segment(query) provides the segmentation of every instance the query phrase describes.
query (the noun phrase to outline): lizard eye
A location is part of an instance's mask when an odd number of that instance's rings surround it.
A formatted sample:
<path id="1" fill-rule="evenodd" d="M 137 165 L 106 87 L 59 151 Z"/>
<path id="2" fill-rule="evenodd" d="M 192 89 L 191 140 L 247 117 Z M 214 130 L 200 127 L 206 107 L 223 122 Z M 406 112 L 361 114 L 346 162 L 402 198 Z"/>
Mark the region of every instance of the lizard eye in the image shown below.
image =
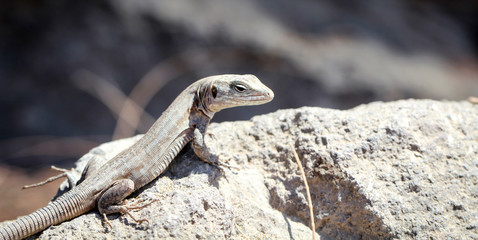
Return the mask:
<path id="1" fill-rule="evenodd" d="M 213 86 L 211 90 L 211 91 L 213 98 L 216 98 L 217 94 L 217 90 L 216 87 Z"/>
<path id="2" fill-rule="evenodd" d="M 235 85 L 234 86 L 234 90 L 238 92 L 243 92 L 247 90 L 247 87 L 243 85 L 239 84 Z"/>

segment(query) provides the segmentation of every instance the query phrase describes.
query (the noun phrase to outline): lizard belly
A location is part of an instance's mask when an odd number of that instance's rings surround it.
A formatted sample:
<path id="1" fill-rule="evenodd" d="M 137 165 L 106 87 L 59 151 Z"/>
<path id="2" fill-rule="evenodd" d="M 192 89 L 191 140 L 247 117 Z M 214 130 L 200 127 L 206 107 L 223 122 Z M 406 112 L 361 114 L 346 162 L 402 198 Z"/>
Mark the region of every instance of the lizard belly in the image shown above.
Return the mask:
<path id="1" fill-rule="evenodd" d="M 135 183 L 135 190 L 140 188 L 153 180 L 159 176 L 163 172 L 164 172 L 169 165 L 184 147 L 185 145 L 193 139 L 193 128 L 188 128 L 180 133 L 170 144 L 163 149 L 161 156 L 153 156 L 147 153 L 146 154 L 151 158 L 156 159 L 150 166 L 138 168 L 131 171 L 131 176 Z"/>

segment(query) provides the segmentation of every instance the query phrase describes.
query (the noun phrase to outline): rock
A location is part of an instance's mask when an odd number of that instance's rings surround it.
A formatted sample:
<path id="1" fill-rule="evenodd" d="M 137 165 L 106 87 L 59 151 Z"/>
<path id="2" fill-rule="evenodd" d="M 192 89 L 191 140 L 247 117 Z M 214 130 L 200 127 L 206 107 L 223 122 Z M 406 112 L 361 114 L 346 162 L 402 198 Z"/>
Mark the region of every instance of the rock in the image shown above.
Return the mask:
<path id="1" fill-rule="evenodd" d="M 478 106 L 465 102 L 440 102 L 428 100 L 407 100 L 387 103 L 378 102 L 343 111 L 308 107 L 286 110 L 255 117 L 248 121 L 216 123 L 211 124 L 207 140 L 212 151 L 241 169 L 236 173 L 227 170 L 224 177 L 220 178 L 220 172 L 214 167 L 199 161 L 189 146 L 185 148 L 169 169 L 156 180 L 128 199 L 131 203 L 155 201 L 145 208 L 131 213 L 136 219 L 147 219 L 149 223 L 136 224 L 129 216 L 109 216 L 112 230 L 105 232 L 106 227 L 97 210 L 45 230 L 39 239 L 108 239 L 152 238 L 159 239 L 311 239 L 312 232 L 308 226 L 309 218 L 305 189 L 290 146 L 296 149 L 305 171 L 311 192 L 318 235 L 323 239 L 465 239 L 478 238 Z M 103 144 L 86 155 L 80 161 L 101 155 L 108 158 L 136 141 L 138 137 Z"/>

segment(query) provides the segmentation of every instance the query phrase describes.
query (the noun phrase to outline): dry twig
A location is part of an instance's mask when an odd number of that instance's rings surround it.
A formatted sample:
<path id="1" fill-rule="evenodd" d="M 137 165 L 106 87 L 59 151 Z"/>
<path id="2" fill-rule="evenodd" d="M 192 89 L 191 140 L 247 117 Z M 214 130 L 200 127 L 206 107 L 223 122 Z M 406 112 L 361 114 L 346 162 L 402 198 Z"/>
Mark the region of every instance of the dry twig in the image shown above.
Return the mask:
<path id="1" fill-rule="evenodd" d="M 22 189 L 27 189 L 36 187 L 45 185 L 46 184 L 54 181 L 58 179 L 63 177 L 67 177 L 67 173 L 69 170 L 64 169 L 56 167 L 52 165 L 51 168 L 52 169 L 63 173 L 53 176 L 45 180 L 38 183 L 27 185 L 23 186 Z"/>
<path id="2" fill-rule="evenodd" d="M 291 143 L 290 146 L 293 152 L 295 159 L 297 163 L 302 176 L 305 187 L 306 188 L 307 196 L 308 203 L 310 216 L 310 222 L 313 236 L 312 239 L 315 240 L 315 223 L 314 218 L 313 207 L 310 192 L 306 177 L 302 165 L 300 161 L 297 153 L 295 149 Z"/>

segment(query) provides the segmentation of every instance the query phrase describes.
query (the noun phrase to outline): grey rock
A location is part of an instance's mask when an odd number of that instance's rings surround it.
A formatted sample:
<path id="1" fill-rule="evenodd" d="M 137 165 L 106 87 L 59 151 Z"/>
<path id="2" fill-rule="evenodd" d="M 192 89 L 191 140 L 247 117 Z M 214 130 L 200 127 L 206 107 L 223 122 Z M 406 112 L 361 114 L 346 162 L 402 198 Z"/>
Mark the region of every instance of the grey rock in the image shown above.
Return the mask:
<path id="1" fill-rule="evenodd" d="M 216 168 L 200 161 L 188 146 L 159 178 L 128 199 L 130 203 L 157 201 L 144 208 L 130 213 L 138 219 L 147 219 L 149 223 L 138 224 L 128 216 L 109 216 L 113 229 L 107 231 L 99 214 L 94 211 L 48 229 L 40 235 L 39 239 L 128 239 L 132 238 L 167 239 L 311 239 L 306 192 L 296 163 L 293 158 L 291 146 L 295 148 L 305 170 L 311 192 L 318 236 L 324 239 L 478 239 L 478 228 L 478 106 L 465 102 L 440 102 L 428 100 L 408 100 L 387 103 L 377 102 L 344 111 L 307 107 L 286 110 L 255 117 L 248 121 L 211 123 L 207 140 L 213 152 L 240 169 L 235 173 L 227 170 L 224 178 Z M 80 161 L 85 161 L 101 153 L 107 159 L 139 138 L 135 137 L 104 144 L 94 149 Z"/>

